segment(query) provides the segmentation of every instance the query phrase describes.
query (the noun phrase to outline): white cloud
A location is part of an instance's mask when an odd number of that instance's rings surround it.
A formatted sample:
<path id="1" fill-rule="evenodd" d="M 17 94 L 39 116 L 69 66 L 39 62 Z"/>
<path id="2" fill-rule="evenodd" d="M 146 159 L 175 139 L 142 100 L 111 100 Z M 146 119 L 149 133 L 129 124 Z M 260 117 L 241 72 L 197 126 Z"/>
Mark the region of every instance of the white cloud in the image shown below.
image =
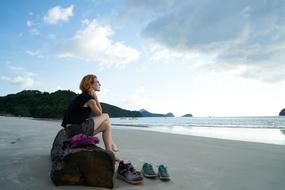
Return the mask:
<path id="1" fill-rule="evenodd" d="M 24 87 L 33 87 L 35 84 L 35 80 L 32 78 L 37 75 L 36 74 L 31 72 L 26 71 L 25 69 L 21 67 L 15 66 L 9 64 L 8 67 L 12 72 L 14 76 L 9 76 L 11 77 L 5 76 L 0 76 L 0 80 L 9 82 L 10 84 L 14 85 L 18 85 Z"/>
<path id="2" fill-rule="evenodd" d="M 140 68 L 139 72 L 141 71 L 145 72 L 146 71 L 153 66 L 155 66 L 152 64 L 162 65 L 164 64 L 169 66 L 171 65 L 174 67 L 185 67 L 185 69 L 187 69 L 191 70 L 195 68 L 203 68 L 209 65 L 213 60 L 216 56 L 215 54 L 207 54 L 196 51 L 182 51 L 174 49 L 171 49 L 167 47 L 157 44 L 151 44 L 143 47 L 143 56 L 141 59 L 143 63 L 141 68 Z"/>
<path id="3" fill-rule="evenodd" d="M 284 64 L 285 58 L 282 54 L 285 50 L 285 30 L 284 26 L 285 22 L 284 9 L 285 2 L 281 1 L 264 1 L 254 0 L 250 1 L 244 0 L 236 1 L 219 0 L 215 1 L 175 1 L 172 9 L 160 12 L 159 16 L 155 16 L 155 10 L 153 9 L 153 16 L 145 25 L 142 36 L 170 49 L 176 51 L 198 51 L 204 54 L 212 53 L 217 56 L 212 58 L 213 67 L 218 70 L 235 68 L 238 65 L 248 65 L 248 70 L 240 76 L 271 82 L 277 82 L 285 79 L 285 75 L 281 76 L 280 69 L 284 71 Z M 165 55 L 168 56 L 168 52 L 161 52 L 155 56 L 156 59 Z M 258 73 L 265 74 L 263 78 Z M 144 11 L 149 12 L 149 10 Z"/>
<path id="4" fill-rule="evenodd" d="M 157 1 L 150 0 L 138 1 L 129 0 L 125 1 L 121 11 L 120 12 L 119 18 L 130 19 L 143 19 L 143 16 L 147 15 L 147 13 L 157 12 L 161 12 L 170 10 L 173 6 L 175 2 L 175 0 L 155 0 Z"/>
<path id="5" fill-rule="evenodd" d="M 52 24 L 52 25 L 56 24 L 61 21 L 63 22 L 67 22 L 72 15 L 73 17 L 73 9 L 74 7 L 75 6 L 71 5 L 70 6 L 66 8 L 62 8 L 59 6 L 54 7 L 48 10 L 48 12 L 46 16 L 44 16 L 44 21 L 48 24 Z"/>
<path id="6" fill-rule="evenodd" d="M 122 66 L 134 61 L 138 59 L 139 53 L 136 49 L 126 45 L 124 42 L 114 42 L 111 38 L 114 34 L 110 26 L 104 25 L 99 23 L 95 20 L 91 21 L 87 21 L 83 21 L 85 28 L 76 32 L 75 36 L 71 39 L 61 44 L 59 56 L 65 58 L 67 57 L 83 59 L 83 60 L 90 61 L 98 62 L 101 64 L 109 66 Z"/>
<path id="7" fill-rule="evenodd" d="M 145 93 L 145 89 L 144 87 L 140 87 L 135 93 L 136 94 L 131 95 L 129 98 L 131 102 L 135 105 L 137 106 L 135 107 L 151 106 L 152 102 L 146 95 Z"/>
<path id="8" fill-rule="evenodd" d="M 30 30 L 28 30 L 31 35 L 35 36 L 40 35 L 40 32 L 38 28 L 35 27 L 38 25 L 38 24 L 30 20 L 27 20 L 26 24 L 29 29 Z"/>
<path id="9" fill-rule="evenodd" d="M 179 60 L 177 61 L 185 60 L 189 61 L 202 56 L 201 53 L 193 51 L 179 51 L 175 50 L 162 46 L 158 44 L 154 44 L 156 45 L 152 45 L 150 48 L 146 48 L 145 52 L 149 58 L 150 61 L 158 62 L 165 61 L 172 61 Z"/>
<path id="10" fill-rule="evenodd" d="M 26 50 L 26 53 L 31 56 L 39 58 L 43 58 L 44 57 L 41 52 L 40 50 Z"/>
<path id="11" fill-rule="evenodd" d="M 24 68 L 16 66 L 10 65 L 7 67 L 17 75 L 28 77 L 32 77 L 37 75 L 35 73 L 26 71 Z"/>
<path id="12" fill-rule="evenodd" d="M 120 100 L 119 101 L 117 104 L 125 109 L 134 109 L 138 110 L 143 108 L 145 109 L 149 109 L 154 107 L 155 106 L 155 102 L 148 97 L 146 91 L 145 87 L 141 86 L 139 88 L 134 91 L 136 92 L 134 92 L 128 96 Z"/>
<path id="13" fill-rule="evenodd" d="M 35 25 L 32 21 L 28 20 L 26 23 L 28 27 L 31 27 Z"/>
<path id="14" fill-rule="evenodd" d="M 86 26 L 90 24 L 92 22 L 88 19 L 85 19 L 81 21 L 81 24 L 84 26 Z"/>
<path id="15" fill-rule="evenodd" d="M 132 92 L 128 93 L 130 95 L 125 95 L 119 94 L 113 91 L 111 93 L 111 91 L 107 89 L 107 92 L 100 92 L 99 97 L 100 101 L 103 102 L 107 102 L 110 104 L 118 106 L 124 109 L 134 110 L 138 110 L 143 108 L 151 111 L 153 107 L 158 107 L 156 104 L 147 94 L 145 87 L 141 86 Z"/>
<path id="16" fill-rule="evenodd" d="M 25 77 L 21 76 L 9 77 L 4 76 L 0 76 L 0 80 L 8 81 L 9 82 L 14 85 L 20 85 L 24 87 L 32 87 L 34 85 L 34 81 L 31 77 L 27 76 Z"/>
<path id="17" fill-rule="evenodd" d="M 285 83 L 265 83 L 262 81 L 238 77 L 236 74 L 243 73 L 249 65 L 239 66 L 239 69 L 216 72 L 214 71 L 206 74 L 202 73 L 196 76 L 191 85 L 191 91 L 185 95 L 185 98 L 177 102 L 182 105 L 178 109 L 180 110 L 186 107 L 182 104 L 189 105 L 194 115 L 205 116 L 210 116 L 208 115 L 217 116 L 254 116 L 258 115 L 263 116 L 270 116 L 277 115 L 280 110 L 285 94 L 285 90 L 283 87 Z M 186 103 L 182 100 L 186 99 Z"/>
<path id="18" fill-rule="evenodd" d="M 15 66 L 8 66 L 9 69 L 16 72 L 21 72 L 25 70 L 21 67 Z"/>

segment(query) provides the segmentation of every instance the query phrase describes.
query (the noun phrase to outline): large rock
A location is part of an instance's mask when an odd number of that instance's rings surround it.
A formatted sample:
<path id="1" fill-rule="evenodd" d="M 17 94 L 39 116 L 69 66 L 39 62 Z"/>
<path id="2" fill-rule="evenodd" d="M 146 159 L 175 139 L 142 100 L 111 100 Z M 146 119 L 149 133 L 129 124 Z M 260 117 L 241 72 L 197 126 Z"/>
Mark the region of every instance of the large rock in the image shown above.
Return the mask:
<path id="1" fill-rule="evenodd" d="M 113 188 L 113 178 L 115 167 L 115 158 L 113 153 L 96 146 L 85 148 L 69 149 L 69 140 L 66 136 L 63 129 L 58 132 L 53 144 L 51 151 L 51 156 L 52 166 L 50 175 L 51 179 L 55 185 L 76 185 L 93 186 L 100 187 Z"/>

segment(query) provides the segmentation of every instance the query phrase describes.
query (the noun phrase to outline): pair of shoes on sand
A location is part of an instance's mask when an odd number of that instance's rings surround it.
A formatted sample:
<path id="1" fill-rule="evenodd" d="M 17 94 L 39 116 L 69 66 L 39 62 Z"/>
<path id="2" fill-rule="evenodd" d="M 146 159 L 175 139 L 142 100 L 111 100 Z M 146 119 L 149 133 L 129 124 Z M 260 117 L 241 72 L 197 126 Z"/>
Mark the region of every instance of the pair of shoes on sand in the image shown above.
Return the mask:
<path id="1" fill-rule="evenodd" d="M 155 173 L 152 165 L 148 163 L 144 163 L 142 169 L 142 175 L 143 173 L 144 177 L 149 178 L 156 178 L 157 176 L 161 179 L 159 180 L 168 181 L 170 180 L 170 177 L 167 170 L 167 169 L 168 168 L 163 165 L 159 165 L 158 168 L 158 172 L 157 174 Z"/>
<path id="2" fill-rule="evenodd" d="M 120 161 L 117 172 L 117 178 L 126 182 L 130 184 L 137 185 L 137 184 L 141 184 L 143 181 L 143 174 L 142 176 L 141 172 L 137 171 L 130 162 L 125 163 L 124 161 Z"/>

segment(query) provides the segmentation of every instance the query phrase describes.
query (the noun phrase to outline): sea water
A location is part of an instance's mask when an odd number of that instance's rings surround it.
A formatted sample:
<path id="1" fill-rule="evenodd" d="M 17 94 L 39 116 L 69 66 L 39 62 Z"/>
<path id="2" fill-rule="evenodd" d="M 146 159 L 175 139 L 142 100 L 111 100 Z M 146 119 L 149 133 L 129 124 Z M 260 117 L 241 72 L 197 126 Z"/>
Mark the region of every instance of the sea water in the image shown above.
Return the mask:
<path id="1" fill-rule="evenodd" d="M 264 143 L 285 145 L 285 117 L 279 116 L 274 117 L 155 117 L 133 118 L 111 118 L 111 121 L 114 128 L 125 129 L 144 130 L 177 134 L 207 137 L 224 139 L 244 141 Z"/>

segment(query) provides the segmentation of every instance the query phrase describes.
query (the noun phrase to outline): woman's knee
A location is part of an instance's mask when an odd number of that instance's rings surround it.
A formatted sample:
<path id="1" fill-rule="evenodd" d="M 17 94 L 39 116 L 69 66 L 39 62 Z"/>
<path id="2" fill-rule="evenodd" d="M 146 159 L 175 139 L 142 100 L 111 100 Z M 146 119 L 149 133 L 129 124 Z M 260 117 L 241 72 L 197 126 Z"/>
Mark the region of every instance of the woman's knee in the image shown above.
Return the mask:
<path id="1" fill-rule="evenodd" d="M 104 113 L 102 115 L 93 117 L 94 124 L 94 128 L 96 129 L 102 125 L 104 121 L 105 122 L 110 122 L 109 115 Z"/>
<path id="2" fill-rule="evenodd" d="M 110 124 L 110 121 L 109 114 L 103 113 L 102 115 L 104 122 L 109 122 Z"/>
<path id="3" fill-rule="evenodd" d="M 96 133 L 107 131 L 111 129 L 111 126 L 109 122 L 107 121 L 103 121 L 100 125 L 96 126 L 98 125 L 94 126 L 94 135 L 98 134 Z"/>
<path id="4" fill-rule="evenodd" d="M 110 129 L 111 127 L 111 125 L 109 121 L 107 120 L 102 123 L 103 124 L 105 129 Z"/>

